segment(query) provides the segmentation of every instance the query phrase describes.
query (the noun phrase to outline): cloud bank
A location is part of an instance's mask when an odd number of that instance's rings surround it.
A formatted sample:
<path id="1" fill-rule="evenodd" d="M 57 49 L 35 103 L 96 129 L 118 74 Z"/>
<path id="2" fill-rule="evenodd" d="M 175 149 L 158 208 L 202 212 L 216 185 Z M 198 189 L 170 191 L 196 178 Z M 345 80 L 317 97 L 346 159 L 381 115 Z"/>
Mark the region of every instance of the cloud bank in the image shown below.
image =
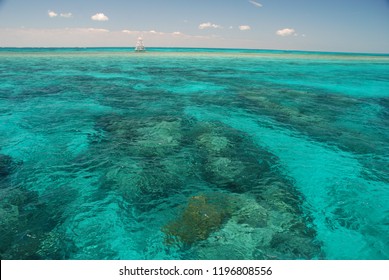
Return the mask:
<path id="1" fill-rule="evenodd" d="M 92 20 L 97 21 L 107 21 L 110 19 L 105 15 L 103 14 L 105 13 L 98 13 L 92 16 L 91 17 Z"/>

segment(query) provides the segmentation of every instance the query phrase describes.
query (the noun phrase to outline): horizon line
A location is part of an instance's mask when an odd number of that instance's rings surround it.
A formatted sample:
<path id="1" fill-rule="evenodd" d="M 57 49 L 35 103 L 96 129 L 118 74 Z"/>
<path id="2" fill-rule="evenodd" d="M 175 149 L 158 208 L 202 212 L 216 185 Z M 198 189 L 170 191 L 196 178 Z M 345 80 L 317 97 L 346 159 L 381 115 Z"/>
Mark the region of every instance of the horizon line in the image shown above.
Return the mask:
<path id="1" fill-rule="evenodd" d="M 159 49 L 192 49 L 215 50 L 231 50 L 254 51 L 267 51 L 290 52 L 300 52 L 317 53 L 340 54 L 373 55 L 371 54 L 381 55 L 385 55 L 385 56 L 389 55 L 389 52 L 370 52 L 348 51 L 337 51 L 315 50 L 288 49 L 270 49 L 266 48 L 262 49 L 254 48 L 242 48 L 220 47 L 161 47 L 151 46 L 146 48 L 146 50 Z M 0 49 L 134 49 L 134 47 L 126 46 L 88 46 L 84 47 L 78 46 L 66 46 L 68 47 L 50 46 L 41 47 L 35 46 L 12 46 L 4 47 L 0 46 Z"/>

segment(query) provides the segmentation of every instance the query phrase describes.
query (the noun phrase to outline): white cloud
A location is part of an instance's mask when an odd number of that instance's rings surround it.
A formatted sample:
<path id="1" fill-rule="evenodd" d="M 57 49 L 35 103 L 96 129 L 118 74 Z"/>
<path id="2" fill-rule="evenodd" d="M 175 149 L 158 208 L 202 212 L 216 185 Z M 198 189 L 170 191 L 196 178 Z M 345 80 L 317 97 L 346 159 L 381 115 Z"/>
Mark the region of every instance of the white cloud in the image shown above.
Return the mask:
<path id="1" fill-rule="evenodd" d="M 71 18 L 72 17 L 72 13 L 68 12 L 70 13 L 61 13 L 60 16 L 66 18 Z"/>
<path id="2" fill-rule="evenodd" d="M 59 16 L 58 15 L 56 12 L 49 10 L 48 12 L 48 16 L 52 18 L 55 17 Z"/>
<path id="3" fill-rule="evenodd" d="M 49 10 L 48 12 L 48 16 L 52 18 L 59 16 L 65 18 L 70 18 L 72 17 L 72 13 L 68 12 L 69 13 L 61 13 L 59 14 L 53 11 Z"/>
<path id="4" fill-rule="evenodd" d="M 125 33 L 131 35 L 145 35 L 143 34 L 152 35 L 159 35 L 163 36 L 167 35 L 180 36 L 188 36 L 180 32 L 177 31 L 169 33 L 156 31 L 154 30 L 147 31 L 129 30 L 123 30 L 120 32 Z"/>
<path id="5" fill-rule="evenodd" d="M 166 33 L 153 30 L 148 31 L 144 32 L 147 33 L 154 35 L 164 35 L 169 33 Z"/>
<path id="6" fill-rule="evenodd" d="M 214 24 L 210 22 L 206 22 L 208 23 L 202 23 L 197 27 L 200 29 L 216 28 L 214 29 L 218 28 L 223 28 L 220 25 Z"/>
<path id="7" fill-rule="evenodd" d="M 239 29 L 242 31 L 246 31 L 251 29 L 251 27 L 247 25 L 243 25 L 239 26 Z"/>
<path id="8" fill-rule="evenodd" d="M 110 19 L 105 15 L 103 14 L 105 13 L 98 13 L 96 14 L 91 17 L 92 20 L 99 21 L 107 21 Z"/>
<path id="9" fill-rule="evenodd" d="M 131 34 L 135 34 L 135 35 L 140 33 L 140 31 L 125 30 L 122 30 L 123 33 L 129 34 L 133 35 Z"/>
<path id="10" fill-rule="evenodd" d="M 257 7 L 262 7 L 263 5 L 255 1 L 250 0 L 249 2 Z"/>
<path id="11" fill-rule="evenodd" d="M 103 33 L 108 32 L 110 31 L 107 29 L 100 29 L 92 28 L 88 28 L 87 31 L 92 32 L 105 32 Z M 78 29 L 81 30 L 83 29 Z"/>
<path id="12" fill-rule="evenodd" d="M 276 34 L 280 36 L 284 36 L 297 35 L 294 29 L 292 28 L 283 28 L 285 29 L 281 29 L 277 31 L 276 30 Z"/>

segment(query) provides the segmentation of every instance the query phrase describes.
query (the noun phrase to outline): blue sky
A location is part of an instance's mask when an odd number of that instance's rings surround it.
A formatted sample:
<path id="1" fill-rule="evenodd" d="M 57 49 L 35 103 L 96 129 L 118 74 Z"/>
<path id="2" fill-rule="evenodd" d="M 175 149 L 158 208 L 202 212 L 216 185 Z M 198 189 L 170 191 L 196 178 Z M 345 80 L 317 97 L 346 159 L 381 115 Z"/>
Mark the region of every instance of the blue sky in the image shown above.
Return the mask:
<path id="1" fill-rule="evenodd" d="M 134 46 L 138 36 L 142 36 L 146 46 L 177 47 L 253 48 L 264 49 L 282 49 L 389 53 L 389 0 L 163 0 L 18 0 L 0 0 L 0 47 L 43 47 Z"/>

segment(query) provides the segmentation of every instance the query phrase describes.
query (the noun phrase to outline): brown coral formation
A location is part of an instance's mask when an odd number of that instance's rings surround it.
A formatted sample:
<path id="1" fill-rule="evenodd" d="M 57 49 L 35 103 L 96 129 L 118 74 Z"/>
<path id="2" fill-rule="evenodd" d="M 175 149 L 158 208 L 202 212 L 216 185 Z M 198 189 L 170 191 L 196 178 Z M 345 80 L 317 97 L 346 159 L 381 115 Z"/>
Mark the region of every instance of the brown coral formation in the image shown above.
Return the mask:
<path id="1" fill-rule="evenodd" d="M 189 199 L 188 203 L 182 213 L 178 217 L 178 218 L 170 222 L 161 229 L 166 235 L 166 242 L 170 244 L 177 241 L 189 245 L 193 244 L 194 242 L 207 239 L 212 232 L 219 229 L 227 218 L 231 216 L 231 205 L 229 205 L 229 201 L 224 199 L 225 195 L 217 196 L 209 196 L 201 194 L 203 195 L 194 196 Z"/>

